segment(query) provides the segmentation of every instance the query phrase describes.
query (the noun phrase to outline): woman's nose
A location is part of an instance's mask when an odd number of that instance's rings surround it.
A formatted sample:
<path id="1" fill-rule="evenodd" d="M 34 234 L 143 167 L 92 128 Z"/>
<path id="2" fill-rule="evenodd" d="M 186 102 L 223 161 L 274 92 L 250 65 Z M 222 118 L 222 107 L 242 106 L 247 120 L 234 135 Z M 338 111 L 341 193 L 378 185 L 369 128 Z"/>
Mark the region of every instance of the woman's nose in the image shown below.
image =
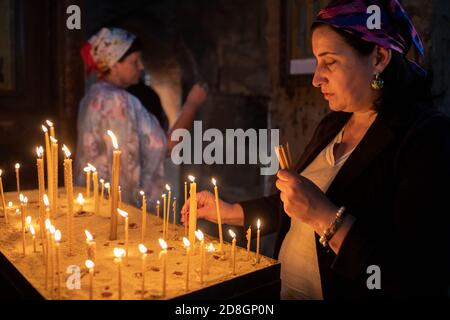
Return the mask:
<path id="1" fill-rule="evenodd" d="M 312 81 L 312 85 L 319 88 L 326 80 L 321 73 L 319 67 L 317 66 L 315 71 L 314 74 Z"/>

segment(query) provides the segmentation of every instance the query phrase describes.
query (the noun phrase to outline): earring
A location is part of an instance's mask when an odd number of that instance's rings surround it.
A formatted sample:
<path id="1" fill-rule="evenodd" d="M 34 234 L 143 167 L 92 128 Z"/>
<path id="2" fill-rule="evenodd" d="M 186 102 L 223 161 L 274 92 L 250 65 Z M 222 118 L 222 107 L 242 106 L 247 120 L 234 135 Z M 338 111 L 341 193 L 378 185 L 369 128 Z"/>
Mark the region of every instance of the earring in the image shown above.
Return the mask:
<path id="1" fill-rule="evenodd" d="M 371 87 L 375 90 L 379 90 L 383 88 L 384 84 L 384 80 L 383 79 L 379 77 L 379 73 L 376 73 L 374 78 L 371 83 Z"/>

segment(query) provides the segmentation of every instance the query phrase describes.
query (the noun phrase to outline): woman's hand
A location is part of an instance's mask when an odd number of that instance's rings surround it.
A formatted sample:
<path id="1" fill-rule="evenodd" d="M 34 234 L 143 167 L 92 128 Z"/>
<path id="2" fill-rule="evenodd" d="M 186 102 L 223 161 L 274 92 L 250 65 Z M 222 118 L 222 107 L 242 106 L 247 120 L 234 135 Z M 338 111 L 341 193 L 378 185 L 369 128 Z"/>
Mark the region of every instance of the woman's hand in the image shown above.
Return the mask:
<path id="1" fill-rule="evenodd" d="M 205 219 L 212 222 L 217 223 L 217 216 L 215 202 L 215 196 L 211 192 L 207 191 L 202 191 L 197 194 L 197 218 Z M 243 226 L 244 222 L 244 216 L 242 207 L 238 204 L 230 204 L 219 199 L 219 207 L 221 216 L 222 224 L 238 225 Z M 190 202 L 188 198 L 181 211 L 182 216 L 180 222 L 188 224 L 189 217 Z"/>
<path id="2" fill-rule="evenodd" d="M 195 84 L 190 91 L 188 95 L 186 100 L 186 104 L 197 109 L 206 101 L 207 95 L 207 85 L 205 84 Z"/>
<path id="3" fill-rule="evenodd" d="M 315 229 L 318 234 L 322 234 L 330 225 L 333 221 L 336 213 L 339 210 L 312 181 L 302 176 L 286 170 L 280 170 L 277 175 L 276 187 L 281 191 L 280 197 L 284 205 L 284 211 L 292 218 L 296 218 L 308 224 Z"/>

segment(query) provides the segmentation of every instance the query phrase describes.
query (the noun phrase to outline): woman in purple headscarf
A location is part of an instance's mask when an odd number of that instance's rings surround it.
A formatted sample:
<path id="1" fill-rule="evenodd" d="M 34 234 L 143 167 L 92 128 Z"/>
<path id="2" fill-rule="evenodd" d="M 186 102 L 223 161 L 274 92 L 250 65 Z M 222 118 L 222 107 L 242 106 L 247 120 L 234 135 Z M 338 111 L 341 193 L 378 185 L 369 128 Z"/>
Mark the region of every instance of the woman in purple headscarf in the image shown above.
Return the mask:
<path id="1" fill-rule="evenodd" d="M 254 229 L 258 218 L 264 221 L 264 232 L 279 232 L 274 255 L 281 261 L 281 299 L 342 299 L 447 297 L 449 262 L 448 213 L 450 209 L 447 184 L 450 179 L 450 119 L 433 108 L 426 73 L 417 65 L 405 58 L 412 44 L 423 54 L 423 47 L 414 27 L 397 0 L 336 0 L 320 11 L 312 27 L 312 46 L 317 65 L 312 84 L 321 90 L 332 111 L 321 121 L 296 166 L 291 170 L 279 170 L 276 183 L 279 193 L 266 198 L 232 204 L 221 202 L 222 222 L 247 227 L 251 224 Z M 203 192 L 198 195 L 198 216 L 215 222 L 213 194 Z M 377 5 L 381 14 L 379 28 L 369 29 L 367 21 L 372 14 L 368 7 L 372 5 Z M 187 205 L 182 209 L 185 214 L 190 210 Z"/>

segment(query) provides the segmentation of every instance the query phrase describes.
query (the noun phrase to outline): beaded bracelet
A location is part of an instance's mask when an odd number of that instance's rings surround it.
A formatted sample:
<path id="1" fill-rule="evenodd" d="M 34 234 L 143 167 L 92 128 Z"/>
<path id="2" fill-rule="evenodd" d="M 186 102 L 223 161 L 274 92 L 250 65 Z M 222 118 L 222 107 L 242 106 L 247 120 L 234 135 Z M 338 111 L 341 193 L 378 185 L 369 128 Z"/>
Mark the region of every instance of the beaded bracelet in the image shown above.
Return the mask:
<path id="1" fill-rule="evenodd" d="M 335 234 L 341 225 L 343 220 L 345 209 L 345 207 L 340 207 L 336 214 L 336 218 L 335 219 L 328 229 L 324 231 L 324 234 L 320 237 L 319 241 L 325 248 L 329 249 L 329 242 L 331 239 Z"/>

